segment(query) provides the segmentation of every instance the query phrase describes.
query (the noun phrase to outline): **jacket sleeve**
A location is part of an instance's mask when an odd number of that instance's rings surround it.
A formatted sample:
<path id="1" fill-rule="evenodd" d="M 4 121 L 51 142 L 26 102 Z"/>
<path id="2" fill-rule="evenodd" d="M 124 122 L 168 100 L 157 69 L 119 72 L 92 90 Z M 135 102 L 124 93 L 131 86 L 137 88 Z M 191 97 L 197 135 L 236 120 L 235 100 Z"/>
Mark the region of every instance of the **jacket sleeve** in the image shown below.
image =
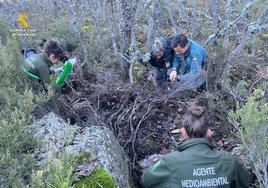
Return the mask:
<path id="1" fill-rule="evenodd" d="M 152 65 L 150 66 L 156 67 L 156 65 L 155 61 L 152 57 L 152 56 L 151 54 L 149 61 L 148 62 Z"/>
<path id="2" fill-rule="evenodd" d="M 150 62 L 151 66 L 161 68 L 165 68 L 165 66 L 166 66 L 164 61 L 162 60 L 157 60 L 151 57 L 150 56 L 149 64 Z"/>
<path id="3" fill-rule="evenodd" d="M 145 170 L 142 176 L 142 184 L 144 188 L 148 188 L 153 187 L 157 185 L 159 185 L 167 181 L 169 178 L 171 174 L 170 170 L 167 164 L 163 158 L 162 160 L 160 160 L 153 165 L 149 167 L 149 168 Z"/>
<path id="4" fill-rule="evenodd" d="M 195 74 L 200 70 L 202 69 L 202 64 L 204 60 L 203 54 L 200 52 L 196 52 L 198 53 L 194 53 L 191 58 L 192 58 L 191 61 L 190 66 L 190 70 L 189 72 L 193 74 Z"/>
<path id="5" fill-rule="evenodd" d="M 234 176 L 233 177 L 232 187 L 239 187 L 244 188 L 242 187 L 247 187 L 251 181 L 251 177 L 249 172 L 247 171 L 245 167 L 236 160 Z"/>
<path id="6" fill-rule="evenodd" d="M 49 69 L 48 69 L 44 67 L 39 67 L 38 69 L 38 73 L 40 78 L 46 89 L 48 88 L 50 81 L 50 74 Z"/>
<path id="7" fill-rule="evenodd" d="M 180 64 L 181 60 L 181 57 L 175 54 L 174 53 L 174 58 L 172 64 L 172 68 L 179 70 L 181 67 L 181 62 Z"/>

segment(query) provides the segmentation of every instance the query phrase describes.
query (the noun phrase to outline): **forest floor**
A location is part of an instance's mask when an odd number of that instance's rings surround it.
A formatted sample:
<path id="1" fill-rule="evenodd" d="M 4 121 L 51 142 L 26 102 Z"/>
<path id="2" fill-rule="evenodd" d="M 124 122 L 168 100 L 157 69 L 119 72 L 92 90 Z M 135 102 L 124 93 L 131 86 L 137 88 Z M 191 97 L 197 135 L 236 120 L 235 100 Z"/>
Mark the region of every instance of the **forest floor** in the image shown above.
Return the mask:
<path id="1" fill-rule="evenodd" d="M 219 102 L 217 98 L 212 98 L 208 99 L 208 94 L 205 90 L 200 92 L 196 91 L 192 91 L 180 93 L 174 93 L 170 95 L 171 90 L 162 90 L 158 88 L 154 88 L 151 82 L 146 80 L 135 86 L 125 84 L 120 78 L 120 74 L 114 71 L 113 76 L 105 74 L 106 70 L 102 69 L 98 74 L 83 73 L 83 78 L 79 80 L 71 80 L 63 89 L 62 95 L 57 100 L 57 106 L 59 115 L 72 124 L 77 124 L 82 126 L 86 126 L 90 123 L 96 124 L 107 127 L 113 131 L 119 142 L 129 156 L 134 178 L 138 181 L 142 172 L 142 168 L 139 162 L 149 156 L 155 154 L 164 154 L 175 150 L 180 140 L 180 136 L 176 131 L 176 125 L 180 124 L 184 115 L 186 115 L 187 107 L 190 103 L 196 103 L 206 108 L 209 116 L 209 125 L 214 132 L 212 142 L 220 149 L 230 151 L 239 145 L 234 134 L 234 130 L 227 120 L 227 112 L 224 104 Z M 228 96 L 220 95 L 227 100 Z"/>
<path id="2" fill-rule="evenodd" d="M 265 49 L 268 44 L 267 40 L 261 40 L 260 49 L 255 49 L 253 55 L 247 54 L 242 54 L 238 59 L 241 61 L 233 64 L 229 71 L 229 85 L 233 90 L 228 91 L 228 87 L 223 89 L 221 84 L 215 84 L 212 92 L 208 89 L 201 91 L 174 92 L 157 88 L 148 80 L 146 75 L 137 83 L 132 85 L 127 81 L 122 81 L 122 76 L 116 67 L 101 65 L 92 73 L 84 71 L 89 69 L 76 69 L 62 89 L 62 93 L 58 95 L 50 102 L 39 107 L 34 114 L 36 118 L 41 117 L 52 110 L 71 124 L 76 124 L 82 126 L 88 126 L 88 124 L 95 124 L 108 127 L 112 131 L 127 154 L 129 158 L 132 171 L 135 182 L 139 182 L 143 168 L 140 162 L 145 159 L 154 154 L 165 154 L 176 149 L 176 147 L 180 141 L 180 135 L 176 131 L 182 122 L 183 117 L 187 114 L 187 105 L 194 103 L 204 107 L 207 111 L 209 118 L 209 125 L 213 132 L 212 143 L 219 149 L 231 152 L 243 161 L 245 157 L 240 155 L 240 142 L 237 136 L 237 131 L 233 125 L 228 121 L 228 111 L 236 108 L 237 103 L 243 104 L 248 94 L 255 86 L 260 79 L 260 70 L 257 65 L 265 65 Z M 226 54 L 218 53 L 212 64 L 210 71 L 207 84 L 220 79 L 219 76 L 224 68 L 223 60 Z M 240 89 L 241 93 L 232 91 L 235 89 Z M 246 87 L 242 87 L 244 83 L 249 83 Z"/>
<path id="3" fill-rule="evenodd" d="M 180 136 L 176 131 L 177 125 L 180 124 L 187 111 L 187 106 L 191 103 L 195 103 L 204 107 L 207 111 L 209 118 L 209 125 L 213 132 L 212 143 L 219 149 L 231 152 L 243 161 L 244 156 L 241 156 L 240 146 L 240 142 L 236 136 L 237 131 L 228 120 L 228 111 L 235 108 L 237 102 L 244 102 L 245 95 L 235 95 L 231 92 L 221 89 L 221 85 L 217 85 L 217 90 L 213 92 L 204 91 L 193 91 L 174 93 L 170 90 L 165 90 L 153 87 L 152 82 L 148 81 L 146 76 L 137 84 L 132 85 L 128 82 L 122 80 L 122 76 L 119 71 L 115 68 L 107 66 L 100 66 L 100 68 L 91 73 L 79 70 L 70 77 L 70 81 L 63 87 L 61 94 L 55 97 L 56 103 L 51 103 L 40 106 L 36 112 L 35 116 L 40 117 L 52 109 L 66 120 L 73 124 L 84 126 L 91 124 L 95 124 L 108 127 L 114 134 L 129 157 L 134 179 L 138 182 L 143 170 L 140 161 L 154 154 L 165 154 L 176 149 L 176 147 L 180 141 Z M 256 80 L 256 62 L 246 67 L 238 64 L 230 69 L 230 84 L 234 86 L 242 80 L 252 81 Z M 218 73 L 217 68 L 212 70 L 214 75 L 209 75 L 210 80 L 214 80 Z M 266 40 L 262 40 L 263 44 L 267 45 Z M 140 183 L 137 183 L 138 188 Z"/>

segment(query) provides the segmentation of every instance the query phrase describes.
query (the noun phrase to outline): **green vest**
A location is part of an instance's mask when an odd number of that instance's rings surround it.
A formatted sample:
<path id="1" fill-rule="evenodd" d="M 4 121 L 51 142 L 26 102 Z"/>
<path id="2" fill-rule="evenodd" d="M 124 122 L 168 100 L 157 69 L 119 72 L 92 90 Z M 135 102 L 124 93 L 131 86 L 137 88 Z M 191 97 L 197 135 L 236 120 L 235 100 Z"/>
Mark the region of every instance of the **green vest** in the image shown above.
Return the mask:
<path id="1" fill-rule="evenodd" d="M 50 71 L 49 67 L 53 65 L 52 64 L 49 60 L 47 55 L 45 53 L 41 53 L 39 54 L 34 54 L 25 60 L 24 65 L 23 63 L 22 69 L 29 77 L 41 80 L 43 83 L 47 83 L 48 84 L 50 80 Z"/>
<path id="2" fill-rule="evenodd" d="M 178 151 L 172 152 L 164 156 L 164 158 L 145 170 L 142 176 L 142 183 L 145 188 L 182 188 L 199 187 L 214 188 L 218 187 L 225 188 L 246 188 L 250 180 L 250 175 L 238 161 L 228 152 L 215 150 L 212 144 L 207 139 L 201 138 L 195 138 L 184 141 L 178 148 Z"/>

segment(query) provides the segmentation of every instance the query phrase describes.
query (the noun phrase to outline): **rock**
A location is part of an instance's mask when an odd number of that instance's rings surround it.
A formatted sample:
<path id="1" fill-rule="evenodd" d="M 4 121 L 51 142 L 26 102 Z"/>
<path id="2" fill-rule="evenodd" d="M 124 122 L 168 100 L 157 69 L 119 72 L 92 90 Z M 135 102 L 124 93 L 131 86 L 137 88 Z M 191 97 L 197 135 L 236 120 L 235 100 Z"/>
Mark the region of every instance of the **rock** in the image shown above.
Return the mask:
<path id="1" fill-rule="evenodd" d="M 125 153 L 114 136 L 107 128 L 98 126 L 94 126 L 90 127 L 86 127 L 83 132 L 75 136 L 73 143 L 65 148 L 66 151 L 70 153 L 81 152 L 83 151 L 88 152 L 95 156 L 97 156 L 97 160 L 100 165 L 101 166 L 114 177 L 116 181 L 118 186 L 123 188 L 126 187 L 131 187 L 129 182 L 130 182 L 128 166 L 128 161 Z"/>
<path id="2" fill-rule="evenodd" d="M 237 146 L 232 149 L 231 154 L 235 156 L 240 162 L 241 160 L 241 163 L 245 165 L 247 169 L 251 170 L 252 168 L 252 164 L 250 162 L 249 155 L 248 153 L 242 145 L 238 144 L 237 145 Z"/>
<path id="3" fill-rule="evenodd" d="M 36 165 L 41 166 L 47 162 L 47 161 L 52 159 L 58 156 L 58 154 L 62 152 L 64 150 L 64 146 L 67 145 L 72 142 L 76 133 L 77 133 L 80 128 L 77 126 L 72 126 L 68 124 L 61 118 L 52 112 L 50 112 L 50 113 L 39 120 L 28 126 L 27 128 L 34 136 L 37 140 L 41 141 L 42 145 L 42 149 L 41 147 L 37 152 L 38 164 Z"/>
<path id="4" fill-rule="evenodd" d="M 123 188 L 131 187 L 132 183 L 128 166 L 128 159 L 123 149 L 111 131 L 104 127 L 98 126 L 92 126 L 83 128 L 83 129 L 75 125 L 70 125 L 61 118 L 52 112 L 43 118 L 28 126 L 28 130 L 33 133 L 35 138 L 41 141 L 43 144 L 42 148 L 36 151 L 38 161 L 37 165 L 41 167 L 44 164 L 49 161 L 55 161 L 60 154 L 66 153 L 75 154 L 85 152 L 90 153 L 91 157 L 95 158 L 94 163 L 98 163 L 95 166 L 101 167 L 113 177 L 118 187 Z M 80 169 L 83 169 L 83 172 L 92 171 L 92 165 L 86 164 L 84 167 L 79 166 Z"/>

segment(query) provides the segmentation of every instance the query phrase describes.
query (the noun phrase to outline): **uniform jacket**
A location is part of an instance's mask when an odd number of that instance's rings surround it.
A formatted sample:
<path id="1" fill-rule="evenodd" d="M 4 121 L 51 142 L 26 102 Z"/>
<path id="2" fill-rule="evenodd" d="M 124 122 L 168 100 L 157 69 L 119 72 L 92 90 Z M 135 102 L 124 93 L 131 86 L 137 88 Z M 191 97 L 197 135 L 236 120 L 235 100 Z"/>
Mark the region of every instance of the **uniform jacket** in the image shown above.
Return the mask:
<path id="1" fill-rule="evenodd" d="M 215 150 L 213 145 L 205 138 L 194 138 L 185 141 L 179 146 L 177 151 L 167 154 L 164 158 L 145 170 L 142 176 L 142 183 L 145 188 L 176 188 L 197 187 L 216 188 L 214 187 L 229 188 L 246 188 L 250 180 L 249 174 L 237 160 L 228 152 Z"/>
<path id="2" fill-rule="evenodd" d="M 47 55 L 45 53 L 42 53 L 38 54 L 34 54 L 30 56 L 30 57 L 26 59 L 24 64 L 23 67 L 29 72 L 34 75 L 38 76 L 43 83 L 48 84 L 49 84 L 50 78 L 50 66 L 52 66 L 52 64 L 49 60 Z"/>
<path id="3" fill-rule="evenodd" d="M 160 41 L 163 45 L 164 49 L 164 53 L 161 59 L 156 59 L 151 53 L 151 56 L 149 62 L 151 65 L 158 68 L 169 68 L 167 67 L 166 67 L 166 63 L 169 63 L 171 67 L 174 59 L 174 51 L 175 50 L 171 49 L 171 43 L 173 38 L 171 37 L 169 38 L 161 38 Z"/>
<path id="4" fill-rule="evenodd" d="M 190 74 L 195 74 L 200 70 L 202 69 L 204 65 L 204 61 L 208 54 L 206 50 L 199 44 L 196 42 L 192 40 L 189 40 L 188 44 L 188 48 L 185 54 L 182 55 L 174 54 L 173 67 L 174 68 L 175 68 L 184 74 L 184 75 L 180 77 L 183 80 L 187 80 L 186 77 L 188 77 Z M 183 79 L 184 77 L 185 77 L 185 79 Z"/>

